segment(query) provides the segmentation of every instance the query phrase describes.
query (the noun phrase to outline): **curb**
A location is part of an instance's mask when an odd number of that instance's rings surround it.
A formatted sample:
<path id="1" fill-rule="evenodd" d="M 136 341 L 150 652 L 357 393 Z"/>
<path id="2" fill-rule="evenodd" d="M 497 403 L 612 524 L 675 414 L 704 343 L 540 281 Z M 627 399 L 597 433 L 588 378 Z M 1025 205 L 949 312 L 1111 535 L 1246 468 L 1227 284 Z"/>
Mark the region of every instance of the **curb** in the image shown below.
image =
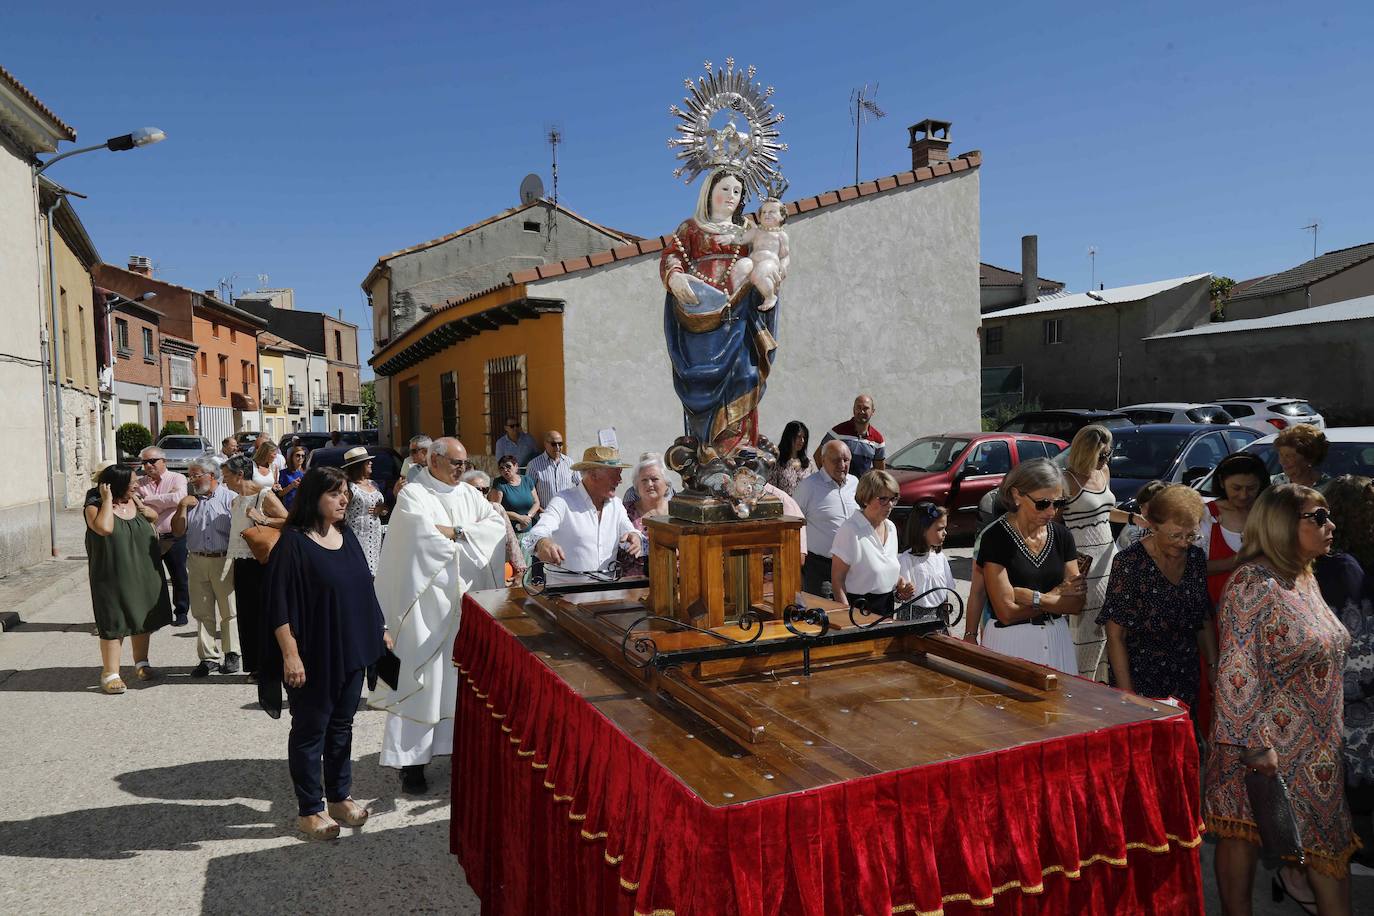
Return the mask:
<path id="1" fill-rule="evenodd" d="M 0 611 L 0 633 L 8 632 L 24 626 L 26 618 L 30 619 L 72 588 L 74 584 L 83 579 L 87 572 L 86 562 L 71 560 L 56 561 L 70 567 L 49 578 L 43 577 L 47 580 L 9 610 Z"/>

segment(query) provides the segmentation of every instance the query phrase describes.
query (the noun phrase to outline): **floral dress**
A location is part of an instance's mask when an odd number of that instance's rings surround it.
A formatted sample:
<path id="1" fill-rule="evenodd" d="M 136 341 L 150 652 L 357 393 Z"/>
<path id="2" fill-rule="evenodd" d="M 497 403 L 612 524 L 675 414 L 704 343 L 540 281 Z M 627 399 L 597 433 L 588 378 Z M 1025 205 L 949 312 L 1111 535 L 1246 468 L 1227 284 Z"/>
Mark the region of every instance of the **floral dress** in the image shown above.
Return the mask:
<path id="1" fill-rule="evenodd" d="M 379 489 L 373 488 L 365 488 L 357 483 L 350 483 L 350 499 L 346 510 L 345 523 L 356 536 L 366 559 L 371 573 L 375 578 L 382 539 L 382 522 L 380 517 L 373 513 L 373 508 L 385 498 Z"/>
<path id="2" fill-rule="evenodd" d="M 1357 845 L 1346 800 L 1342 754 L 1343 668 L 1350 636 L 1326 604 L 1313 578 L 1307 575 L 1294 584 L 1259 563 L 1240 567 L 1226 590 L 1218 616 L 1221 641 L 1214 710 L 1213 739 L 1208 752 L 1204 785 L 1203 813 L 1209 833 L 1260 843 L 1244 780 L 1247 769 L 1241 751 L 1273 746 L 1278 755 L 1278 773 L 1285 779 L 1309 867 L 1333 877 L 1346 877 L 1350 857 Z"/>
<path id="3" fill-rule="evenodd" d="M 1190 709 L 1195 705 L 1199 685 L 1198 634 L 1211 608 L 1207 592 L 1206 557 L 1199 547 L 1188 548 L 1183 574 L 1177 586 L 1163 574 L 1141 541 L 1115 555 L 1102 612 L 1095 618 L 1100 626 L 1114 621 L 1125 629 L 1125 641 L 1133 690 L 1143 696 L 1158 698 L 1174 697 L 1188 704 Z M 1116 674 L 1113 670 L 1109 683 L 1116 687 Z"/>
<path id="4" fill-rule="evenodd" d="M 789 495 L 793 494 L 801 479 L 807 476 L 815 470 L 815 465 L 809 463 L 804 468 L 798 458 L 793 458 L 784 464 L 780 462 L 772 472 L 769 482 Z"/>

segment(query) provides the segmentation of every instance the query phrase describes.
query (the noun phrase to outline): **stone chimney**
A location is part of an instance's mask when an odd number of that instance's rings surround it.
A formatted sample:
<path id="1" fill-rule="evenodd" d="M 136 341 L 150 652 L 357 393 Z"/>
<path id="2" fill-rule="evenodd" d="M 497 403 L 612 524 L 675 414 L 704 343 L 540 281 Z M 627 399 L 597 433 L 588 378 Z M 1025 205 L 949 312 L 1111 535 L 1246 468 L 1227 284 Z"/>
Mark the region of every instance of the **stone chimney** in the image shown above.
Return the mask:
<path id="1" fill-rule="evenodd" d="M 130 255 L 128 262 L 128 271 L 135 273 L 151 278 L 153 274 L 153 268 L 150 258 L 144 256 Z"/>
<path id="2" fill-rule="evenodd" d="M 916 169 L 929 166 L 933 163 L 947 161 L 949 157 L 951 122 L 927 119 L 909 127 L 910 137 L 909 147 L 912 152 L 912 169 Z"/>
<path id="3" fill-rule="evenodd" d="M 1038 235 L 1027 235 L 1022 237 L 1022 262 L 1021 266 L 1022 284 L 1022 304 L 1032 304 L 1038 302 Z"/>

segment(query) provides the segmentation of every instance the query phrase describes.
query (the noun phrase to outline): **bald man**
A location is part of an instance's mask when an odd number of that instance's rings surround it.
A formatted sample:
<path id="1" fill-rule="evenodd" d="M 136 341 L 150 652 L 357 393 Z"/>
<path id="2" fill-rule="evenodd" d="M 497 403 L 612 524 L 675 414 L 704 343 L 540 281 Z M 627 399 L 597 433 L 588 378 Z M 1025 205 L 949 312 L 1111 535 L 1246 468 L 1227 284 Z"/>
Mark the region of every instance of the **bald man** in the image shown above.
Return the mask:
<path id="1" fill-rule="evenodd" d="M 821 447 L 832 441 L 842 441 L 849 449 L 851 456 L 851 473 L 856 477 L 861 477 L 871 469 L 885 469 L 885 441 L 882 435 L 870 422 L 875 412 L 874 399 L 868 394 L 859 394 L 854 401 L 851 419 L 840 423 L 827 432 L 820 443 Z M 816 463 L 820 463 L 820 447 L 815 454 Z"/>
<path id="2" fill-rule="evenodd" d="M 843 441 L 831 440 L 817 450 L 821 471 L 802 479 L 792 494 L 806 519 L 805 533 L 808 552 L 803 564 L 803 589 L 813 595 L 825 595 L 823 589 L 830 584 L 832 543 L 840 526 L 858 507 L 856 502 L 857 478 L 850 474 L 851 454 Z"/>

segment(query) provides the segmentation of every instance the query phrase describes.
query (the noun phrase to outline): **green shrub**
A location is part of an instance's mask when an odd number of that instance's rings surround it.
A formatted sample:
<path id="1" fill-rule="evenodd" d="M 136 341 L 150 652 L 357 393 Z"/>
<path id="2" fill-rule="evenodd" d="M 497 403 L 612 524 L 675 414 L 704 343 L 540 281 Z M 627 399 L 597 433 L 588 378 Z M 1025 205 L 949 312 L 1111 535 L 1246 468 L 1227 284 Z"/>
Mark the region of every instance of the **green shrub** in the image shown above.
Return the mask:
<path id="1" fill-rule="evenodd" d="M 120 453 L 134 458 L 145 448 L 153 444 L 153 439 L 151 431 L 140 423 L 130 422 L 121 425 L 116 431 L 115 435 L 117 447 Z"/>
<path id="2" fill-rule="evenodd" d="M 190 431 L 184 422 L 180 421 L 167 421 L 158 434 L 158 439 L 171 435 L 189 435 Z"/>

